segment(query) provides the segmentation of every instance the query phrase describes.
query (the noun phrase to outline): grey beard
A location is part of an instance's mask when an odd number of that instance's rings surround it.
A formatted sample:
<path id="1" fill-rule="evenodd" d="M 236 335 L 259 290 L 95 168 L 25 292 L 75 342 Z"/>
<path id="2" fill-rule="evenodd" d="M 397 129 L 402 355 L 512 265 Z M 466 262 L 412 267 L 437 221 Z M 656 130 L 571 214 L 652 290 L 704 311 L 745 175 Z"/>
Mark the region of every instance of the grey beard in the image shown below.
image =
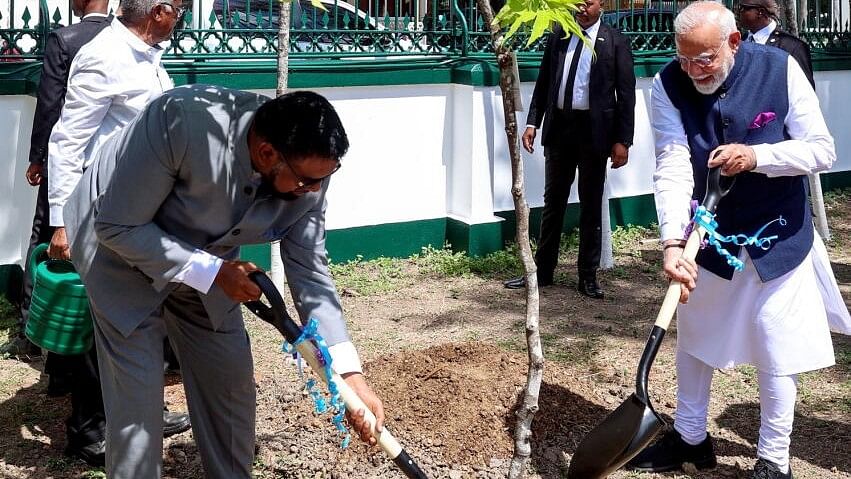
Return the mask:
<path id="1" fill-rule="evenodd" d="M 692 80 L 695 88 L 700 94 L 709 95 L 717 91 L 720 86 L 722 85 L 729 75 L 734 65 L 735 57 L 731 55 L 730 60 L 722 65 L 721 70 L 712 76 L 712 82 L 707 85 L 700 85 L 694 80 Z"/>

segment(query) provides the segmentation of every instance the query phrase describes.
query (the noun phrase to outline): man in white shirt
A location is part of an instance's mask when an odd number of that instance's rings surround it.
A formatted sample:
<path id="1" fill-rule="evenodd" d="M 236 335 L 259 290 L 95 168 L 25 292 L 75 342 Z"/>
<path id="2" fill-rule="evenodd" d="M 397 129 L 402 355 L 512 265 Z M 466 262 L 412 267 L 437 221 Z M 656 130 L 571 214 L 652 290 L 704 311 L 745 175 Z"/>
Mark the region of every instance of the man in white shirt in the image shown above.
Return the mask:
<path id="1" fill-rule="evenodd" d="M 83 172 L 91 163 L 93 154 L 111 137 L 121 130 L 151 101 L 173 87 L 173 83 L 160 63 L 164 49 L 158 45 L 168 39 L 183 13 L 181 0 L 123 0 L 121 4 L 122 16 L 115 19 L 77 52 L 68 72 L 67 90 L 59 119 L 52 131 L 48 145 L 48 172 L 47 199 L 49 207 L 49 225 L 54 228 L 48 251 L 50 258 L 70 259 L 69 245 L 66 238 L 62 208 L 76 186 Z M 189 417 L 184 413 L 163 411 L 163 433 L 168 436 L 185 431 L 190 427 Z M 90 454 L 86 448 L 70 444 L 68 448 L 91 463 L 103 463 L 105 441 L 99 440 L 99 447 Z M 88 396 L 100 395 L 100 391 L 94 391 L 96 385 L 90 387 Z M 73 393 L 72 400 L 77 401 L 79 394 Z M 84 397 L 78 401 L 92 402 Z"/>
<path id="2" fill-rule="evenodd" d="M 62 114 L 50 137 L 48 164 L 50 182 L 48 188 L 50 225 L 56 228 L 48 251 L 51 258 L 69 259 L 69 248 L 65 233 L 62 209 L 85 169 L 90 164 L 92 152 L 96 150 L 109 138 L 129 123 L 149 102 L 175 86 L 160 62 L 165 49 L 158 45 L 168 39 L 183 13 L 182 0 L 123 0 L 121 4 L 122 16 L 113 20 L 111 24 L 80 50 L 71 67 L 68 88 Z"/>
<path id="3" fill-rule="evenodd" d="M 713 369 L 751 363 L 758 371 L 761 417 L 753 479 L 792 478 L 789 450 L 797 388 L 797 374 L 834 365 L 830 329 L 851 333 L 851 322 L 830 267 L 823 244 L 814 229 L 807 199 L 807 173 L 829 169 L 836 159 L 834 144 L 820 111 L 817 97 L 797 63 L 782 51 L 741 40 L 733 14 L 717 2 L 691 3 L 675 20 L 677 62 L 670 63 L 654 78 L 651 105 L 657 157 L 654 188 L 664 253 L 664 270 L 668 277 L 682 284 L 678 313 L 677 362 L 678 399 L 674 429 L 630 462 L 630 466 L 638 470 L 660 472 L 680 469 L 686 461 L 701 469 L 715 467 L 716 459 L 706 426 Z M 746 264 L 743 271 L 736 273 L 712 247 L 699 252 L 696 261 L 683 260 L 684 230 L 690 219 L 689 204 L 692 199 L 702 199 L 709 168 L 720 167 L 723 175 L 737 177 L 731 192 L 720 201 L 716 212 L 719 235 L 752 234 L 769 222 L 762 236 L 777 235 L 770 247 L 723 245 Z"/>

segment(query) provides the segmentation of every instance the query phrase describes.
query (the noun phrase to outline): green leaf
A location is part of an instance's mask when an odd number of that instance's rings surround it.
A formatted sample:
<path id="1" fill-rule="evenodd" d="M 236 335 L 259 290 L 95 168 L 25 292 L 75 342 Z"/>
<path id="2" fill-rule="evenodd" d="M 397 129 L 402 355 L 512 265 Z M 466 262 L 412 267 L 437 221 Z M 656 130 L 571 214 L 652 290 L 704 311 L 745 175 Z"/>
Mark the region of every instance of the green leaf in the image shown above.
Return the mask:
<path id="1" fill-rule="evenodd" d="M 527 47 L 543 36 L 546 31 L 550 26 L 553 19 L 552 11 L 540 11 L 533 25 L 532 30 L 526 44 Z"/>
<path id="2" fill-rule="evenodd" d="M 526 23 L 530 22 L 536 17 L 536 13 L 531 11 L 524 11 L 519 14 L 505 35 L 506 40 L 510 38 Z"/>

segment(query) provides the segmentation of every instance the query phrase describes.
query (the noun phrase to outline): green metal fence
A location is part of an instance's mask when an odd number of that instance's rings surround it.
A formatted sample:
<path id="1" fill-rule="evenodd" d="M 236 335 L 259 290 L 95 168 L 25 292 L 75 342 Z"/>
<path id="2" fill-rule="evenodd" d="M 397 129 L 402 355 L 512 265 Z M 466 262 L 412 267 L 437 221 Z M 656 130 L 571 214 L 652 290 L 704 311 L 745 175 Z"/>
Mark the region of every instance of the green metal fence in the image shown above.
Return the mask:
<path id="1" fill-rule="evenodd" d="M 316 9 L 309 0 L 294 0 L 292 4 L 290 50 L 293 58 L 405 59 L 478 56 L 491 53 L 489 32 L 473 0 L 349 0 L 321 0 L 325 9 Z M 253 59 L 275 58 L 278 46 L 279 0 L 197 0 L 184 2 L 192 6 L 172 38 L 167 57 L 199 60 L 224 58 Z M 612 0 L 602 20 L 616 26 L 628 36 L 637 57 L 670 57 L 673 51 L 673 17 L 689 2 L 676 0 Z M 49 10 L 47 0 L 38 0 L 38 9 L 16 7 L 14 0 L 9 0 L 6 10 L 0 10 L 0 62 L 31 61 L 40 58 L 46 36 L 52 29 L 66 25 L 72 20 L 70 11 Z M 808 0 L 806 15 L 802 15 L 799 32 L 816 52 L 851 54 L 851 34 L 849 26 L 849 0 Z M 525 40 L 521 34 L 513 41 L 522 55 L 539 55 L 544 45 L 543 40 L 525 48 Z M 491 0 L 497 10 L 502 0 Z M 727 6 L 732 6 L 732 0 L 726 0 Z"/>

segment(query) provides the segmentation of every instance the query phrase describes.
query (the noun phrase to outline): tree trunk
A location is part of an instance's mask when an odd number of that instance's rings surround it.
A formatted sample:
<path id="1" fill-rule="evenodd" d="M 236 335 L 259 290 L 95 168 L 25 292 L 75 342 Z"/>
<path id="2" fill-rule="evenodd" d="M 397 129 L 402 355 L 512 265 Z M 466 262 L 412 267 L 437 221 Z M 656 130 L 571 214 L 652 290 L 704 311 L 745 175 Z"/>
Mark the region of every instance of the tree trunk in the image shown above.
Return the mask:
<path id="1" fill-rule="evenodd" d="M 288 70 L 290 35 L 290 19 L 291 5 L 290 0 L 279 0 L 281 3 L 279 15 L 278 46 L 277 58 L 278 62 L 276 96 L 281 96 L 286 92 L 288 85 Z"/>
<path id="2" fill-rule="evenodd" d="M 277 63 L 277 77 L 276 96 L 280 96 L 287 92 L 288 84 L 288 71 L 290 32 L 291 0 L 278 0 L 281 2 L 279 14 L 278 46 Z M 280 241 L 275 241 L 271 243 L 270 252 L 271 277 L 275 285 L 282 291 L 286 290 L 284 270 L 280 252 Z"/>
<path id="3" fill-rule="evenodd" d="M 795 0 L 779 0 L 778 3 L 779 10 L 778 15 L 783 25 L 788 32 L 795 36 L 798 36 L 798 31 L 797 8 Z"/>
<path id="4" fill-rule="evenodd" d="M 524 196 L 524 179 L 523 166 L 518 143 L 515 99 L 513 93 L 515 78 L 513 74 L 516 58 L 503 44 L 503 34 L 498 26 L 493 25 L 493 11 L 487 0 L 477 0 L 477 5 L 485 23 L 490 26 L 492 39 L 500 71 L 500 88 L 502 93 L 505 127 L 512 168 L 512 193 L 516 215 L 516 239 L 527 282 L 526 295 L 526 336 L 529 361 L 526 386 L 521 405 L 516 412 L 517 418 L 515 433 L 515 449 L 508 475 L 509 479 L 515 479 L 525 477 L 528 461 L 531 455 L 531 425 L 535 415 L 539 408 L 538 401 L 543 374 L 544 360 L 539 331 L 539 293 L 537 279 L 537 268 L 533 259 L 529 237 L 529 209 Z"/>

